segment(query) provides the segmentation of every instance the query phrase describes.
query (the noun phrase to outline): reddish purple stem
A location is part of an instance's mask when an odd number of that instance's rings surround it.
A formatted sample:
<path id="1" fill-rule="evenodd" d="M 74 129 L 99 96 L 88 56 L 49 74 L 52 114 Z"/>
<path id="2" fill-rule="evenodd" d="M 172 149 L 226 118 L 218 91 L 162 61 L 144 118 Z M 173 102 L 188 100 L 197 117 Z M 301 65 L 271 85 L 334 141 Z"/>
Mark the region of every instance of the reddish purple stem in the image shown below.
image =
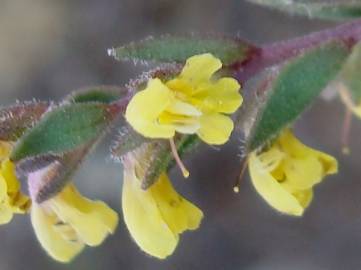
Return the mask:
<path id="1" fill-rule="evenodd" d="M 238 69 L 236 70 L 235 75 L 239 81 L 244 82 L 261 70 L 265 68 L 282 62 L 290 58 L 298 55 L 304 51 L 315 46 L 323 44 L 333 40 L 338 40 L 343 42 L 350 46 L 352 46 L 361 39 L 361 20 L 355 20 L 355 21 L 338 26 L 334 28 L 312 33 L 308 35 L 290 40 L 282 41 L 263 46 L 258 50 L 251 51 L 248 60 L 234 67 Z"/>

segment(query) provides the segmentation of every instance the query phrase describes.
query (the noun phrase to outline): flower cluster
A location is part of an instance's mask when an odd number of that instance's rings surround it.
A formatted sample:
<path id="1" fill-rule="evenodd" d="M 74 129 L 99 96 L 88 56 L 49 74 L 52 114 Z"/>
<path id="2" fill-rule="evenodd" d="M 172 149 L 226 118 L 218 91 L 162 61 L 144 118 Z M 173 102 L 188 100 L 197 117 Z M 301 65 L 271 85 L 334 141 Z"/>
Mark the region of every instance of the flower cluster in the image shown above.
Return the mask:
<path id="1" fill-rule="evenodd" d="M 150 139 L 170 139 L 171 147 L 175 159 L 181 164 L 173 138 L 178 132 L 180 137 L 186 134 L 197 134 L 199 138 L 207 144 L 218 145 L 226 143 L 229 139 L 234 127 L 231 115 L 242 105 L 242 97 L 239 92 L 241 86 L 234 78 L 220 76 L 218 72 L 222 67 L 222 62 L 211 54 L 202 54 L 189 58 L 180 74 L 172 79 L 163 82 L 159 77 L 150 79 L 145 89 L 136 93 L 130 101 L 126 109 L 125 118 L 135 131 Z M 81 195 L 73 184 L 68 184 L 59 192 L 48 200 L 41 202 L 36 200 L 42 186 L 52 180 L 52 164 L 28 174 L 28 181 L 30 198 L 20 192 L 20 181 L 16 177 L 15 166 L 9 159 L 13 143 L 0 141 L 0 224 L 9 223 L 14 215 L 30 212 L 32 224 L 36 235 L 41 245 L 51 257 L 60 262 L 69 262 L 87 246 L 98 246 L 116 229 L 118 222 L 118 214 L 102 201 L 93 201 Z M 160 172 L 158 179 L 147 189 L 143 189 L 142 183 L 146 176 L 148 165 L 157 146 L 148 140 L 137 148 L 129 152 L 121 158 L 123 166 L 122 210 L 126 226 L 135 242 L 143 251 L 152 256 L 163 259 L 172 254 L 176 248 L 181 234 L 188 230 L 195 230 L 200 226 L 204 213 L 196 206 L 177 193 L 165 171 Z M 300 216 L 309 205 L 313 197 L 313 187 L 322 181 L 325 176 L 337 172 L 337 161 L 331 156 L 307 147 L 295 138 L 290 130 L 286 129 L 271 143 L 262 149 L 249 153 L 248 160 L 250 175 L 255 188 L 269 205 L 283 213 Z"/>
<path id="2" fill-rule="evenodd" d="M 63 262 L 68 262 L 83 249 L 85 245 L 94 246 L 101 244 L 107 235 L 115 230 L 118 220 L 117 214 L 104 203 L 102 202 L 88 200 L 77 191 L 73 184 L 69 184 L 57 195 L 44 203 L 38 204 L 35 199 L 36 194 L 31 191 L 37 190 L 34 187 L 42 181 L 47 180 L 46 169 L 30 174 L 28 179 L 30 190 L 31 199 L 20 192 L 20 183 L 16 176 L 15 167 L 13 163 L 8 159 L 12 148 L 12 143 L 2 141 L 0 144 L 0 157 L 1 161 L 0 178 L 0 190 L 1 194 L 0 209 L 0 220 L 1 224 L 9 223 L 14 214 L 24 214 L 30 211 L 31 215 L 31 219 L 36 235 L 44 249 L 56 260 Z"/>
<path id="3" fill-rule="evenodd" d="M 232 78 L 215 78 L 215 72 L 222 67 L 221 61 L 208 53 L 189 58 L 182 72 L 175 78 L 164 83 L 158 78 L 149 80 L 147 88 L 135 94 L 126 110 L 126 118 L 136 131 L 149 138 L 172 138 L 176 132 L 187 134 L 197 134 L 204 141 L 210 144 L 222 144 L 227 141 L 233 129 L 233 122 L 227 114 L 233 113 L 242 103 L 238 82 Z M 87 246 L 98 246 L 116 229 L 118 222 L 118 214 L 102 201 L 93 201 L 82 196 L 73 184 L 66 185 L 58 194 L 43 202 L 37 202 L 37 196 L 43 186 L 53 178 L 52 167 L 56 162 L 28 174 L 29 198 L 20 192 L 20 183 L 16 177 L 15 166 L 8 158 L 12 150 L 12 143 L 0 142 L 0 195 L 2 199 L 0 205 L 0 220 L 2 224 L 10 222 L 14 214 L 30 212 L 32 224 L 36 235 L 41 245 L 51 257 L 60 262 L 69 262 Z M 124 170 L 122 198 L 122 205 L 124 220 L 132 237 L 143 251 L 162 260 L 173 253 L 178 243 L 180 234 L 187 230 L 194 230 L 199 227 L 203 216 L 203 212 L 176 192 L 166 172 L 162 172 L 153 185 L 144 191 L 141 185 L 147 169 L 146 163 L 154 149 L 152 143 L 148 143 L 122 157 Z"/>

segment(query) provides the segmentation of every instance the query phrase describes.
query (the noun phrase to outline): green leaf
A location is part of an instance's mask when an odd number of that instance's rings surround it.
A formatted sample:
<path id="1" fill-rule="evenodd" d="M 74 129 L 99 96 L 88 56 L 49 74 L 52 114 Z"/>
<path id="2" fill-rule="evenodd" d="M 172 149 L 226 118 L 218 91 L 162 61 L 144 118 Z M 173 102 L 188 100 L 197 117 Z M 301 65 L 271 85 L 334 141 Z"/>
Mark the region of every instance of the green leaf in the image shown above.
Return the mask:
<path id="1" fill-rule="evenodd" d="M 50 104 L 46 102 L 29 102 L 25 103 L 21 103 L 2 108 L 0 110 L 0 140 L 7 141 L 15 141 L 24 134 L 27 129 L 31 127 L 37 122 L 50 106 Z"/>
<path id="2" fill-rule="evenodd" d="M 257 116 L 264 106 L 267 100 L 267 95 L 279 73 L 279 67 L 271 67 L 263 70 L 245 82 L 242 90 L 244 102 L 240 108 L 236 113 L 235 126 L 244 133 L 245 137 L 249 138 L 251 131 L 254 126 L 257 119 Z M 247 149 L 242 148 L 242 152 Z M 247 154 L 246 152 L 241 154 Z"/>
<path id="3" fill-rule="evenodd" d="M 338 78 L 338 79 L 342 81 L 351 94 L 352 98 L 355 103 L 359 104 L 361 100 L 361 81 L 360 77 L 361 65 L 361 42 L 354 46 L 351 54 L 347 60 Z"/>
<path id="4" fill-rule="evenodd" d="M 321 1 L 307 0 L 298 0 L 293 1 L 285 0 L 247 0 L 250 2 L 282 11 L 288 13 L 299 15 L 307 16 L 311 18 L 334 20 L 351 19 L 361 17 L 361 2 L 352 0 L 325 0 Z"/>
<path id="5" fill-rule="evenodd" d="M 52 153 L 57 154 L 65 152 L 80 146 L 98 137 L 106 131 L 112 118 L 108 110 L 108 106 L 104 104 L 84 103 L 78 103 L 74 104 L 68 104 L 57 108 L 46 114 L 38 124 L 32 129 L 27 132 L 17 143 L 10 158 L 15 161 L 33 156 Z"/>
<path id="6" fill-rule="evenodd" d="M 164 36 L 159 38 L 150 38 L 137 43 L 133 43 L 114 49 L 109 49 L 109 55 L 113 56 L 118 60 L 131 60 L 167 62 L 176 62 L 183 63 L 188 58 L 194 55 L 205 53 L 211 53 L 220 59 L 226 66 L 243 60 L 256 49 L 248 43 L 238 39 L 234 39 L 218 37 L 214 37 L 200 38 L 196 36 L 181 37 L 173 36 Z"/>
<path id="7" fill-rule="evenodd" d="M 97 102 L 104 103 L 108 103 L 108 104 L 117 100 L 127 95 L 128 92 L 127 89 L 122 88 L 114 86 L 97 86 L 95 87 L 91 87 L 84 89 L 83 89 L 76 91 L 70 95 L 67 99 L 70 100 L 75 103 Z"/>
<path id="8" fill-rule="evenodd" d="M 327 85 L 337 75 L 349 53 L 349 49 L 342 43 L 333 42 L 312 50 L 292 60 L 279 69 L 279 76 L 275 76 L 272 82 L 268 83 L 266 91 L 267 95 L 266 101 L 259 110 L 257 114 L 256 119 L 251 129 L 249 138 L 247 140 L 247 150 L 252 151 L 261 146 L 278 134 L 284 128 L 295 120 L 312 102 Z"/>

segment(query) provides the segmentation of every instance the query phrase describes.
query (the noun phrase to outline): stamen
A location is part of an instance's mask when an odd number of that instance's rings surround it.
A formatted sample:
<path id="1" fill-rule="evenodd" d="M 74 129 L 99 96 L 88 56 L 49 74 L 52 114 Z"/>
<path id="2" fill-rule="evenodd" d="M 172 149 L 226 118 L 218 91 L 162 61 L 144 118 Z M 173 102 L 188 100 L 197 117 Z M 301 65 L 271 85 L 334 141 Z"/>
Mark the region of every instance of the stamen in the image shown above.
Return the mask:
<path id="1" fill-rule="evenodd" d="M 344 84 L 340 83 L 337 86 L 338 91 L 341 98 L 341 99 L 347 107 L 351 110 L 355 107 L 355 105 L 352 99 L 348 90 L 345 86 Z"/>
<path id="2" fill-rule="evenodd" d="M 346 155 L 350 154 L 349 143 L 350 135 L 352 120 L 352 108 L 356 106 L 353 102 L 349 92 L 345 86 L 341 83 L 339 83 L 338 86 L 338 91 L 340 96 L 342 100 L 345 104 L 346 105 L 344 118 L 343 125 L 341 132 L 340 140 L 341 146 L 341 150 L 344 155 Z"/>
<path id="3" fill-rule="evenodd" d="M 343 122 L 343 126 L 341 132 L 341 145 L 342 153 L 345 155 L 349 155 L 350 153 L 349 143 L 350 139 L 350 135 L 352 120 L 352 112 L 347 106 L 345 109 L 345 114 Z"/>
<path id="4" fill-rule="evenodd" d="M 168 141 L 170 141 L 171 150 L 174 158 L 178 166 L 181 170 L 184 177 L 187 178 L 188 178 L 190 174 L 188 170 L 187 170 L 179 156 L 175 143 L 173 138 L 172 138 Z"/>
<path id="5" fill-rule="evenodd" d="M 241 171 L 239 176 L 236 181 L 235 186 L 234 184 L 233 190 L 235 193 L 239 193 L 240 189 L 240 185 L 246 170 L 248 165 L 248 156 L 247 158 L 243 160 L 243 164 L 241 166 Z"/>

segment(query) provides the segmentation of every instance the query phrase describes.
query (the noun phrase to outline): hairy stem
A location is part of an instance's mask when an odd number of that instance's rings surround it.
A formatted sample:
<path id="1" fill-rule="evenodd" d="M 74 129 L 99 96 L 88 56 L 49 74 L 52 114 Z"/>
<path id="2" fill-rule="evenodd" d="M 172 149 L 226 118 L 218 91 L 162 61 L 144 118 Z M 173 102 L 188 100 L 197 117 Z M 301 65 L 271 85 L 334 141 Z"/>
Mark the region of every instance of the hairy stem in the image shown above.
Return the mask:
<path id="1" fill-rule="evenodd" d="M 252 55 L 250 60 L 245 62 L 237 67 L 235 74 L 238 80 L 244 82 L 264 68 L 280 63 L 288 59 L 296 56 L 308 49 L 334 40 L 338 40 L 346 44 L 351 47 L 357 42 L 361 40 L 361 20 L 356 20 L 350 23 L 343 24 L 334 28 L 312 33 L 308 35 L 289 40 L 274 43 L 263 46 L 258 54 Z"/>

